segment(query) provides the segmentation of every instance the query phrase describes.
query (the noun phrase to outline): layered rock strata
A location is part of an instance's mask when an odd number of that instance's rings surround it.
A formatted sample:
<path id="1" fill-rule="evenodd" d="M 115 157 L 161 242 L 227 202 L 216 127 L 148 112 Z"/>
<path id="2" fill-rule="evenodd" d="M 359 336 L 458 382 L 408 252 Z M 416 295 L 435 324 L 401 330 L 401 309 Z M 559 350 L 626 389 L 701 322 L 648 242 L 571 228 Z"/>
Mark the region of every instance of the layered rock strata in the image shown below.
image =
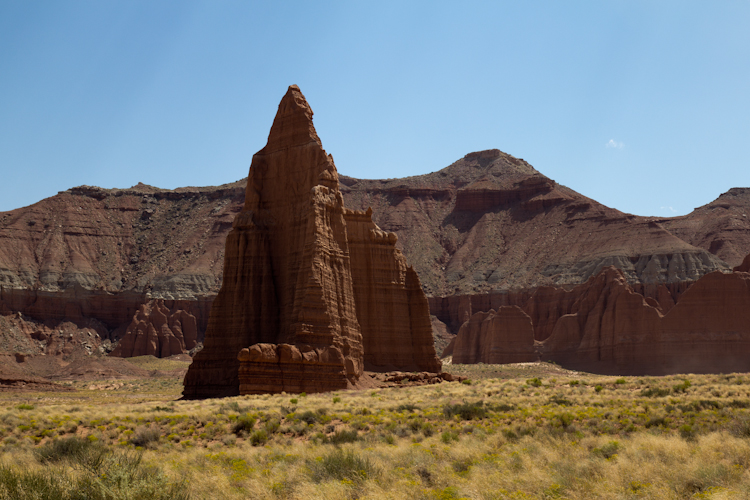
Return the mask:
<path id="1" fill-rule="evenodd" d="M 454 362 L 508 362 L 494 352 L 499 350 L 520 361 L 550 360 L 569 368 L 604 374 L 650 374 L 750 371 L 750 273 L 742 272 L 724 273 L 716 272 L 703 276 L 682 294 L 678 302 L 665 314 L 657 303 L 634 291 L 620 270 L 607 268 L 586 283 L 567 291 L 537 290 L 522 307 L 503 307 L 489 313 L 476 313 L 462 328 L 451 346 Z"/>
<path id="2" fill-rule="evenodd" d="M 166 307 L 163 300 L 153 300 L 142 305 L 134 316 L 123 337 L 110 355 L 120 357 L 130 357 L 146 355 L 151 355 L 162 358 L 185 353 L 196 347 L 198 342 L 198 330 L 196 318 L 188 312 L 180 309 L 173 311 Z"/>
<path id="3" fill-rule="evenodd" d="M 305 388 L 314 391 L 334 390 L 356 385 L 364 369 L 365 355 L 358 304 L 367 304 L 372 310 L 363 309 L 373 323 L 367 326 L 366 334 L 377 333 L 376 340 L 393 339 L 397 342 L 389 347 L 392 359 L 383 359 L 380 351 L 373 352 L 370 361 L 373 365 L 440 366 L 432 348 L 426 299 L 412 296 L 421 289 L 415 273 L 407 268 L 395 249 L 395 235 L 383 234 L 369 219 L 367 214 L 346 211 L 339 188 L 338 175 L 332 157 L 326 154 L 312 124 L 312 111 L 297 86 L 291 86 L 281 102 L 265 147 L 253 156 L 243 210 L 236 217 L 226 243 L 223 285 L 212 307 L 203 350 L 196 355 L 185 379 L 185 398 L 229 396 L 244 393 L 295 391 Z M 382 315 L 403 314 L 393 322 L 410 325 L 390 333 Z M 380 293 L 385 289 L 381 281 L 391 282 L 390 292 Z M 353 286 L 354 278 L 365 283 Z M 426 318 L 411 317 L 422 313 Z M 393 296 L 394 289 L 402 292 Z"/>
<path id="4" fill-rule="evenodd" d="M 429 307 L 416 272 L 407 263 L 406 259 L 396 246 L 397 234 L 383 231 L 371 220 L 372 210 L 368 208 L 367 212 L 344 210 L 347 232 L 347 241 L 350 252 L 354 294 L 357 314 L 363 338 L 365 369 L 372 371 L 406 370 L 440 372 L 441 365 L 435 354 Z"/>

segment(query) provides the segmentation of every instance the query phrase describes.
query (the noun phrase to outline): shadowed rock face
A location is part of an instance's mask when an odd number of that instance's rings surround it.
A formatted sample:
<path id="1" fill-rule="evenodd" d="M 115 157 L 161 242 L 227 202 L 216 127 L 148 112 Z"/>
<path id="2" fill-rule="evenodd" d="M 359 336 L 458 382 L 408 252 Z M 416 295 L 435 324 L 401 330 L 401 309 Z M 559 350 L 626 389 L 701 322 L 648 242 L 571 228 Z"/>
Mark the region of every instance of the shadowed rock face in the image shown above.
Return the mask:
<path id="1" fill-rule="evenodd" d="M 524 361 L 549 360 L 570 368 L 605 374 L 661 374 L 695 372 L 699 373 L 748 371 L 750 367 L 750 272 L 721 273 L 717 271 L 703 276 L 682 294 L 678 302 L 665 314 L 657 301 L 648 299 L 633 290 L 620 270 L 609 267 L 588 281 L 568 291 L 545 288 L 537 290 L 522 307 L 501 307 L 488 313 L 480 312 L 473 315 L 462 327 L 453 343 L 447 350 L 453 354 L 455 362 L 463 363 Z"/>
<path id="2" fill-rule="evenodd" d="M 212 307 L 203 350 L 196 355 L 186 377 L 184 396 L 190 398 L 226 396 L 241 393 L 334 390 L 356 385 L 364 369 L 363 333 L 357 310 L 358 305 L 370 305 L 372 310 L 362 309 L 369 320 L 364 333 L 376 341 L 394 340 L 386 352 L 394 356 L 385 360 L 377 350 L 372 353 L 370 364 L 438 371 L 440 364 L 433 351 L 427 303 L 416 276 L 395 247 L 395 235 L 381 232 L 364 212 L 346 211 L 339 188 L 338 175 L 332 158 L 324 150 L 312 124 L 312 111 L 297 86 L 291 86 L 281 102 L 266 146 L 253 157 L 243 210 L 239 213 L 227 238 L 223 285 Z M 390 316 L 398 328 L 390 328 L 380 316 Z"/>

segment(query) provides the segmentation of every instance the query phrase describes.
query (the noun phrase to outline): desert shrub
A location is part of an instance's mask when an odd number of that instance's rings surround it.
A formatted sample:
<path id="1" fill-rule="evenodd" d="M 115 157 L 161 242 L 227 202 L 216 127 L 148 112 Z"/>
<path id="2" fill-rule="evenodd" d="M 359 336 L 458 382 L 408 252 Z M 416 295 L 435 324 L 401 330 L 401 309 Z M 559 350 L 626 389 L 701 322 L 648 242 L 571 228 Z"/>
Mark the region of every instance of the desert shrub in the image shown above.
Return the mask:
<path id="1" fill-rule="evenodd" d="M 666 426 L 667 422 L 664 417 L 659 416 L 657 417 L 653 417 L 648 420 L 645 424 L 645 427 L 648 428 L 659 426 Z"/>
<path id="2" fill-rule="evenodd" d="M 595 387 L 595 391 L 598 393 L 602 391 L 603 390 L 603 386 L 601 385 L 596 385 Z"/>
<path id="3" fill-rule="evenodd" d="M 32 410 L 35 408 L 34 405 L 28 404 L 20 404 L 15 407 L 19 410 Z"/>
<path id="4" fill-rule="evenodd" d="M 280 427 L 280 422 L 277 418 L 272 418 L 267 421 L 264 425 L 264 429 L 265 429 L 267 433 L 272 434 L 278 432 L 278 431 Z"/>
<path id="5" fill-rule="evenodd" d="M 441 435 L 441 441 L 446 444 L 449 444 L 454 441 L 458 441 L 459 437 L 458 433 L 451 431 L 444 431 Z"/>
<path id="6" fill-rule="evenodd" d="M 408 422 L 408 424 L 407 424 L 411 431 L 415 433 L 420 431 L 425 423 L 420 419 L 413 419 Z"/>
<path id="7" fill-rule="evenodd" d="M 268 435 L 266 431 L 262 429 L 253 432 L 250 436 L 250 441 L 253 446 L 258 446 L 264 444 L 268 441 Z"/>
<path id="8" fill-rule="evenodd" d="M 48 470 L 40 472 L 20 472 L 8 466 L 4 465 L 0 467 L 0 490 L 3 494 L 3 498 L 19 500 L 33 499 L 46 500 L 73 498 L 71 495 L 67 495 L 64 487 L 62 483 L 62 478 Z"/>
<path id="9" fill-rule="evenodd" d="M 257 421 L 257 418 L 254 416 L 246 413 L 238 417 L 234 424 L 232 426 L 232 431 L 235 435 L 239 435 L 243 433 L 247 433 L 252 432 L 254 428 Z"/>
<path id="10" fill-rule="evenodd" d="M 626 380 L 624 378 L 620 378 L 615 381 L 616 386 L 617 385 L 619 385 L 626 384 Z"/>
<path id="11" fill-rule="evenodd" d="M 356 430 L 342 430 L 332 434 L 332 435 L 328 437 L 329 442 L 335 445 L 346 443 L 351 443 L 359 440 L 358 434 Z"/>
<path id="12" fill-rule="evenodd" d="M 606 459 L 609 459 L 616 455 L 623 446 L 617 441 L 609 441 L 600 447 L 594 448 L 592 451 L 593 454 L 600 456 Z"/>
<path id="13" fill-rule="evenodd" d="M 487 410 L 484 406 L 482 401 L 478 401 L 474 403 L 469 403 L 465 402 L 460 404 L 446 404 L 443 409 L 443 413 L 447 418 L 451 418 L 456 415 L 460 417 L 463 420 L 481 419 L 487 417 Z"/>
<path id="14" fill-rule="evenodd" d="M 567 429 L 569 425 L 573 422 L 574 418 L 570 413 L 564 413 L 557 416 L 560 423 L 563 428 Z"/>
<path id="15" fill-rule="evenodd" d="M 52 462 L 59 462 L 63 460 L 70 460 L 78 462 L 91 460 L 95 454 L 101 457 L 105 451 L 103 445 L 94 442 L 88 439 L 75 436 L 66 438 L 56 439 L 34 450 L 34 454 L 39 461 L 43 463 Z"/>
<path id="16" fill-rule="evenodd" d="M 337 448 L 336 450 L 324 456 L 319 460 L 309 460 L 307 464 L 311 471 L 312 478 L 315 482 L 319 482 L 329 479 L 333 479 L 341 481 L 347 480 L 356 483 L 360 483 L 377 475 L 377 468 L 366 458 L 362 458 L 352 450 L 345 451 Z"/>
<path id="17" fill-rule="evenodd" d="M 691 440 L 695 439 L 695 432 L 693 428 L 690 424 L 685 424 L 679 427 L 679 433 L 681 437 L 687 440 Z"/>
<path id="18" fill-rule="evenodd" d="M 341 398 L 337 396 L 333 398 L 332 401 L 335 404 L 341 402 Z"/>
<path id="19" fill-rule="evenodd" d="M 693 403 L 693 404 L 697 411 L 704 409 L 721 409 L 722 406 L 721 403 L 715 400 L 700 400 Z"/>
<path id="20" fill-rule="evenodd" d="M 451 465 L 454 471 L 459 474 L 468 472 L 472 465 L 474 465 L 474 461 L 465 457 L 464 459 L 459 459 L 452 461 Z"/>
<path id="21" fill-rule="evenodd" d="M 670 394 L 670 389 L 654 388 L 649 387 L 641 390 L 640 395 L 646 397 L 664 397 Z"/>
<path id="22" fill-rule="evenodd" d="M 519 438 L 518 434 L 517 434 L 511 429 L 507 429 L 507 428 L 502 430 L 503 435 L 508 441 L 513 442 L 517 441 Z"/>
<path id="23" fill-rule="evenodd" d="M 418 406 L 414 404 L 409 403 L 407 404 L 402 404 L 398 406 L 393 410 L 396 412 L 402 412 L 406 411 L 411 413 L 411 412 L 422 409 Z"/>
<path id="24" fill-rule="evenodd" d="M 570 386 L 573 387 L 579 385 L 580 385 L 580 381 L 576 380 L 571 380 L 569 383 Z"/>
<path id="25" fill-rule="evenodd" d="M 316 423 L 318 420 L 318 415 L 314 412 L 308 410 L 304 412 L 297 416 L 299 420 L 304 422 L 309 425 L 312 424 Z"/>
<path id="26" fill-rule="evenodd" d="M 528 385 L 534 387 L 538 387 L 542 386 L 542 380 L 537 377 L 533 377 L 535 378 L 528 379 L 526 382 Z"/>
<path id="27" fill-rule="evenodd" d="M 157 427 L 139 427 L 131 437 L 129 441 L 135 446 L 142 447 L 148 447 L 152 446 L 160 440 L 161 432 Z"/>
<path id="28" fill-rule="evenodd" d="M 674 385 L 672 389 L 674 393 L 684 393 L 690 386 L 691 388 L 691 383 L 689 380 L 685 379 L 681 384 Z"/>
<path id="29" fill-rule="evenodd" d="M 740 415 L 731 421 L 728 427 L 729 431 L 734 435 L 738 437 L 745 438 L 750 437 L 750 416 L 746 415 Z"/>
<path id="30" fill-rule="evenodd" d="M 733 400 L 730 402 L 726 405 L 732 408 L 750 408 L 750 401 L 746 400 Z"/>
<path id="31" fill-rule="evenodd" d="M 41 462 L 67 462 L 71 468 L 47 469 L 39 471 L 18 471 L 11 467 L 0 466 L 0 497 L 18 500 L 108 500 L 122 499 L 145 500 L 186 500 L 190 498 L 186 482 L 170 483 L 159 468 L 146 466 L 142 462 L 142 454 L 112 450 L 102 445 L 92 443 L 85 439 L 72 437 L 55 441 L 40 448 L 36 454 Z M 71 469 L 76 469 L 76 474 L 70 474 Z"/>
<path id="32" fill-rule="evenodd" d="M 550 397 L 549 402 L 551 404 L 555 404 L 561 406 L 572 406 L 573 404 L 570 400 L 566 399 L 565 398 L 558 395 L 557 395 Z M 511 410 L 514 407 L 510 407 Z M 507 411 L 509 410 L 504 410 Z"/>

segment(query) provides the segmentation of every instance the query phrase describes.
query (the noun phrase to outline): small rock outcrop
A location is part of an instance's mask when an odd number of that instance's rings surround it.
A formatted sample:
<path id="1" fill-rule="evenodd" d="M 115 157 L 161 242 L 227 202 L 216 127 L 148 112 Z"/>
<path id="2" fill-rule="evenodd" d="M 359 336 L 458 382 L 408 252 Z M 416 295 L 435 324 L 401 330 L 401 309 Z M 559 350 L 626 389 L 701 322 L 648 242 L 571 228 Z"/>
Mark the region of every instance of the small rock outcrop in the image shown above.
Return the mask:
<path id="1" fill-rule="evenodd" d="M 428 306 L 416 276 L 395 248 L 396 235 L 381 232 L 366 213 L 346 210 L 332 156 L 326 154 L 311 121 L 313 113 L 298 87 L 292 85 L 280 103 L 266 146 L 252 158 L 244 205 L 227 237 L 222 287 L 212 307 L 203 350 L 197 354 L 185 378 L 185 398 L 202 398 L 264 392 L 328 391 L 356 386 L 367 362 L 375 366 L 392 366 L 430 370 L 441 366 L 433 351 Z M 398 354 L 391 359 L 382 359 L 382 348 L 366 355 L 366 348 L 381 341 L 392 341 L 386 352 Z M 374 336 L 374 343 L 362 338 Z"/>
<path id="2" fill-rule="evenodd" d="M 185 353 L 197 346 L 198 330 L 196 319 L 192 314 L 180 309 L 173 311 L 166 307 L 163 300 L 152 300 L 143 304 L 135 314 L 123 337 L 110 355 L 118 357 L 130 357 L 146 355 L 151 355 L 162 358 Z"/>

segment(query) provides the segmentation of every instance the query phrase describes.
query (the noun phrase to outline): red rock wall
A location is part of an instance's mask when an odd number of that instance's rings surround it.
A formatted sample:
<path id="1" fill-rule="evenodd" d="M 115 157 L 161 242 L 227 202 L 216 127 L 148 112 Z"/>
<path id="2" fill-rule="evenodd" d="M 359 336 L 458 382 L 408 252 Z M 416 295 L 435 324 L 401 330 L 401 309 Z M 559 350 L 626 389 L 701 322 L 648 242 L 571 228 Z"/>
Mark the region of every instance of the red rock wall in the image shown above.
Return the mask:
<path id="1" fill-rule="evenodd" d="M 370 209 L 366 212 L 346 210 L 345 214 L 349 247 L 351 258 L 353 283 L 357 314 L 363 336 L 365 368 L 372 371 L 407 370 L 441 372 L 441 364 L 434 352 L 429 307 L 418 277 L 396 246 L 397 234 L 382 231 L 372 222 Z"/>
<path id="2" fill-rule="evenodd" d="M 467 363 L 480 362 L 495 364 L 526 362 L 536 361 L 539 357 L 534 348 L 534 331 L 531 318 L 516 306 L 503 306 L 496 311 L 482 312 L 476 313 L 471 319 L 462 326 L 452 348 L 454 363 Z"/>
<path id="3" fill-rule="evenodd" d="M 620 270 L 607 268 L 587 282 L 568 291 L 543 288 L 534 293 L 524 307 L 524 314 L 534 326 L 533 337 L 539 340 L 535 346 L 527 342 L 525 351 L 518 339 L 525 331 L 527 340 L 530 334 L 519 318 L 520 308 L 504 308 L 488 313 L 477 313 L 462 328 L 453 345 L 454 362 L 491 362 L 494 346 L 504 344 L 503 351 L 515 355 L 524 354 L 530 359 L 540 355 L 542 359 L 556 362 L 568 368 L 607 374 L 661 374 L 695 372 L 700 373 L 750 371 L 750 275 L 743 272 L 724 273 L 716 272 L 703 276 L 682 294 L 678 302 L 664 315 L 659 304 L 634 291 Z"/>

